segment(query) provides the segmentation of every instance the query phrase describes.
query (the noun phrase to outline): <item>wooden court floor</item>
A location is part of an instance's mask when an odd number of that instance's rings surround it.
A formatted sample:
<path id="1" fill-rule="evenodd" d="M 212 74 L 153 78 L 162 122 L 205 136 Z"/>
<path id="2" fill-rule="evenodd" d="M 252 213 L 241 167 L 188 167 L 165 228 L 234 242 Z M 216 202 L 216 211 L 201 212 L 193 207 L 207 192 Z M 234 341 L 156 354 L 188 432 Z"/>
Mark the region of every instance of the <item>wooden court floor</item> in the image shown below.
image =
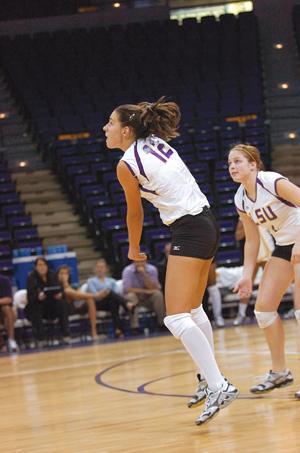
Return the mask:
<path id="1" fill-rule="evenodd" d="M 240 389 L 240 398 L 229 407 L 222 410 L 214 420 L 200 428 L 195 425 L 194 420 L 202 408 L 188 409 L 186 403 L 195 386 L 195 372 L 191 361 L 178 342 L 170 335 L 60 350 L 0 358 L 0 398 L 1 404 L 0 453 L 107 453 L 111 452 L 138 453 L 189 453 L 232 452 L 236 453 L 269 452 L 275 453 L 300 452 L 300 401 L 294 398 L 294 392 L 300 389 L 300 366 L 299 343 L 300 333 L 294 320 L 285 322 L 288 365 L 294 373 L 295 385 L 276 390 L 263 397 L 255 397 L 248 390 L 270 367 L 269 357 L 261 332 L 256 325 L 224 329 L 215 331 L 215 338 L 217 357 L 223 372 Z"/>

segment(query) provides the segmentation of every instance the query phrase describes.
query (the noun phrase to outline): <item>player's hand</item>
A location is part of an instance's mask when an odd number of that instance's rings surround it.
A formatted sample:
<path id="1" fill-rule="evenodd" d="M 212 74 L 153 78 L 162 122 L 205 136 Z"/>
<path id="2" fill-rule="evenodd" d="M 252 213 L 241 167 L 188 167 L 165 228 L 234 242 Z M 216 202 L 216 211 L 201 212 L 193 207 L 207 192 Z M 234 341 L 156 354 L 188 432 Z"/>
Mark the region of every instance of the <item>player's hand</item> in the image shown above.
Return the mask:
<path id="1" fill-rule="evenodd" d="M 233 290 L 233 292 L 238 294 L 238 296 L 242 299 L 250 297 L 252 293 L 252 279 L 247 277 L 242 277 L 236 284 Z"/>
<path id="2" fill-rule="evenodd" d="M 108 296 L 110 292 L 110 289 L 109 288 L 105 288 L 101 290 L 96 293 L 95 294 L 94 296 L 95 300 L 101 300 Z"/>
<path id="3" fill-rule="evenodd" d="M 295 243 L 292 249 L 291 257 L 291 261 L 293 264 L 300 263 L 300 244 L 296 243 Z"/>
<path id="4" fill-rule="evenodd" d="M 136 261 L 146 261 L 147 259 L 147 255 L 139 250 L 140 249 L 135 249 L 129 248 L 128 254 L 128 258 L 131 260 Z"/>
<path id="5" fill-rule="evenodd" d="M 38 300 L 41 301 L 45 300 L 46 298 L 46 294 L 42 291 L 40 291 L 38 295 Z"/>

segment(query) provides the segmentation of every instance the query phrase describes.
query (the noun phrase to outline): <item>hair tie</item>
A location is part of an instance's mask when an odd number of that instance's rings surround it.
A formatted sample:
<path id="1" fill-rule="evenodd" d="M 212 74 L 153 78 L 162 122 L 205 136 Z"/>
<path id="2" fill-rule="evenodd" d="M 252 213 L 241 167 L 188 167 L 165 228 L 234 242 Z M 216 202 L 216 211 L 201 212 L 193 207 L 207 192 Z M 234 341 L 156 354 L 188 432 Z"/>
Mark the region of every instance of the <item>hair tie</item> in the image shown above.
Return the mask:
<path id="1" fill-rule="evenodd" d="M 132 121 L 132 120 L 135 116 L 137 114 L 133 113 L 129 116 L 129 119 L 127 120 L 131 121 Z"/>

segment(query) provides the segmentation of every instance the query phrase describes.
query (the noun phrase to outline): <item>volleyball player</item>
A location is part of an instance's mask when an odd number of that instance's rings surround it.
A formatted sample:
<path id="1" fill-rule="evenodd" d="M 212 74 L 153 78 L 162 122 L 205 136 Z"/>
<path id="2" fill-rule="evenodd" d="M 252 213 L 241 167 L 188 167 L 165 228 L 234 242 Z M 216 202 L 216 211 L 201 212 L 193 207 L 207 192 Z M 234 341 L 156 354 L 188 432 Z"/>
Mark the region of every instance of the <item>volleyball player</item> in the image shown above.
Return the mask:
<path id="1" fill-rule="evenodd" d="M 263 381 L 250 389 L 252 393 L 261 394 L 290 384 L 294 381 L 290 370 L 286 368 L 284 345 L 284 330 L 277 310 L 283 295 L 293 278 L 295 278 L 295 316 L 300 326 L 300 189 L 278 173 L 267 171 L 261 171 L 262 165 L 259 152 L 254 146 L 239 144 L 231 149 L 228 160 L 230 174 L 233 180 L 241 184 L 235 196 L 235 203 L 244 226 L 246 238 L 244 252 L 244 262 L 243 275 L 237 284 L 235 289 L 241 298 L 249 297 L 252 290 L 252 278 L 259 247 L 259 239 L 258 226 L 265 228 L 271 233 L 275 241 L 275 248 L 270 259 L 265 266 L 262 279 L 260 283 L 255 308 L 255 314 L 259 327 L 263 329 L 271 354 L 272 368 Z"/>
<path id="2" fill-rule="evenodd" d="M 127 205 L 127 222 L 129 241 L 128 258 L 134 261 L 145 260 L 146 256 L 139 251 L 143 225 L 143 212 L 141 197 L 145 198 L 158 208 L 163 223 L 170 226 L 172 239 L 171 250 L 167 265 L 165 292 L 167 315 L 163 321 L 175 338 L 180 339 L 201 373 L 201 380 L 206 382 L 206 403 L 204 411 L 196 420 L 196 424 L 200 425 L 210 420 L 222 408 L 228 405 L 237 397 L 239 391 L 222 376 L 215 359 L 213 349 L 213 337 L 211 325 L 202 307 L 201 302 L 206 285 L 209 268 L 218 245 L 218 229 L 206 198 L 199 188 L 195 180 L 175 150 L 167 142 L 178 135 L 177 130 L 180 119 L 179 107 L 174 102 L 167 102 L 161 97 L 156 103 L 142 102 L 136 105 L 121 105 L 114 110 L 104 128 L 107 148 L 120 148 L 124 153 L 117 167 L 117 175 L 125 193 Z"/>

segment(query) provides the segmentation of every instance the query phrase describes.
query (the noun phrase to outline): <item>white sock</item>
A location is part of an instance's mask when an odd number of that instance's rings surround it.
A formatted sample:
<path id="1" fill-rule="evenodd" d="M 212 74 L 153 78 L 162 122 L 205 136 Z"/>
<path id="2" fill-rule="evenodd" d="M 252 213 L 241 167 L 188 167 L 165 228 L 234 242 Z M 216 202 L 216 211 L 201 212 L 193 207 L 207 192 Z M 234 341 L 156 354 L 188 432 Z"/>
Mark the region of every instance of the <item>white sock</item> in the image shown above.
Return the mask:
<path id="1" fill-rule="evenodd" d="M 247 304 L 240 302 L 239 305 L 239 315 L 241 315 L 243 317 L 247 316 L 246 315 Z"/>
<path id="2" fill-rule="evenodd" d="M 298 309 L 294 311 L 294 314 L 298 324 L 300 327 L 300 309 Z"/>
<path id="3" fill-rule="evenodd" d="M 216 284 L 208 287 L 207 286 L 207 290 L 209 294 L 210 301 L 211 301 L 214 318 L 215 319 L 216 319 L 221 316 L 222 316 L 222 300 L 220 291 L 217 285 Z"/>
<path id="4" fill-rule="evenodd" d="M 195 323 L 201 330 L 205 336 L 209 343 L 213 352 L 214 352 L 214 343 L 213 332 L 212 327 L 210 321 L 205 312 L 202 305 L 201 304 L 198 308 L 194 309 L 191 310 L 191 312 L 192 318 Z M 199 369 L 199 373 L 201 374 L 201 372 Z"/>
<path id="5" fill-rule="evenodd" d="M 224 378 L 220 372 L 210 345 L 204 334 L 196 324 L 183 333 L 181 340 L 187 351 L 194 361 L 198 369 L 201 370 L 201 374 L 206 380 L 210 390 L 215 391 L 221 388 L 225 382 Z"/>

